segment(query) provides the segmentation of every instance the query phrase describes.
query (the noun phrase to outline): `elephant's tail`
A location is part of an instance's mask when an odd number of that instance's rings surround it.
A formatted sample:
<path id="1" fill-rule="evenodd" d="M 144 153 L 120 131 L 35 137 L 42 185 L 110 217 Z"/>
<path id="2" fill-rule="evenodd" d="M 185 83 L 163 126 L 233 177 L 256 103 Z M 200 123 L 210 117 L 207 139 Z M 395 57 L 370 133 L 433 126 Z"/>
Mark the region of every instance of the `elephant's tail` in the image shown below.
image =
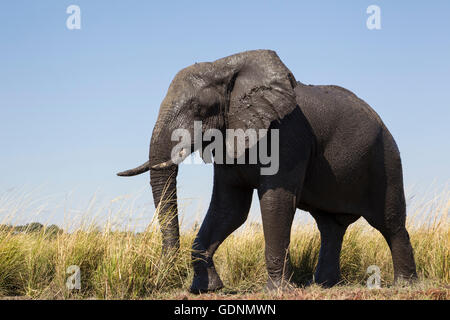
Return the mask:
<path id="1" fill-rule="evenodd" d="M 146 172 L 149 171 L 150 167 L 150 164 L 148 160 L 147 162 L 133 169 L 117 173 L 118 176 L 133 176 L 141 174 Z"/>

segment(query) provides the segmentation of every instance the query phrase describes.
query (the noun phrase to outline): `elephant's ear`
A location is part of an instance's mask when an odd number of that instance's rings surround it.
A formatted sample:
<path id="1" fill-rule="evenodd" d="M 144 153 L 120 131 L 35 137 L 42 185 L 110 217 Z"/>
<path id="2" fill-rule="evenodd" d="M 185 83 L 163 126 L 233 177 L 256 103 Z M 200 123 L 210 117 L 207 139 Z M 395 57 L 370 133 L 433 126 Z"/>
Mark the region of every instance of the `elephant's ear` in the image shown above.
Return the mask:
<path id="1" fill-rule="evenodd" d="M 291 112 L 297 107 L 294 90 L 296 84 L 296 80 L 290 71 L 283 63 L 274 51 L 264 50 L 244 52 L 244 60 L 240 69 L 235 76 L 229 98 L 229 107 L 226 117 L 226 124 L 227 129 L 241 129 L 245 131 L 248 129 L 255 129 L 258 134 L 259 139 L 259 129 L 268 129 L 270 125 L 273 121 L 278 121 Z M 246 139 L 246 147 L 250 148 L 257 142 Z M 227 135 L 227 146 L 231 145 Z M 241 156 L 235 151 L 234 157 Z"/>

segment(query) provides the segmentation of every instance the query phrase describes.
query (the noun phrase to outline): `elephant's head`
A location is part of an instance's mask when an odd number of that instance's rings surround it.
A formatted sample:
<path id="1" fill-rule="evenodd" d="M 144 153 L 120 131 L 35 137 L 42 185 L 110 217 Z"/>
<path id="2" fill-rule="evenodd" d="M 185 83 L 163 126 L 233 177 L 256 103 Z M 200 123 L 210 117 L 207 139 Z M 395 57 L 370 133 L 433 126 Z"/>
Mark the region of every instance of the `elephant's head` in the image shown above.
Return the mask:
<path id="1" fill-rule="evenodd" d="M 118 174 L 122 176 L 129 176 L 139 174 L 149 170 L 155 206 L 158 207 L 160 225 L 163 236 L 163 250 L 179 247 L 179 230 L 177 214 L 176 179 L 178 167 L 171 159 L 172 148 L 178 143 L 170 140 L 173 130 L 181 128 L 189 130 L 194 138 L 194 121 L 202 121 L 202 130 L 214 129 L 268 129 L 272 121 L 281 119 L 295 109 L 296 105 L 294 89 L 296 82 L 291 72 L 281 61 L 274 51 L 264 50 L 257 50 L 236 54 L 213 62 L 197 63 L 182 70 L 175 76 L 161 105 L 151 139 L 149 161 L 138 168 Z M 184 157 L 192 151 L 191 146 L 187 146 Z"/>

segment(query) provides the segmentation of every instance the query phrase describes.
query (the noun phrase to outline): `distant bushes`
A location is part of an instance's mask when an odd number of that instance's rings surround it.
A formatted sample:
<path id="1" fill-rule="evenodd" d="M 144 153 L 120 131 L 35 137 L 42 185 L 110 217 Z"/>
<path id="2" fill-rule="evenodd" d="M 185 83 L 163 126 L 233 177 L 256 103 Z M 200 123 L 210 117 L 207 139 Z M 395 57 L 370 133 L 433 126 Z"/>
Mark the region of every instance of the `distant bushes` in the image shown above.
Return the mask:
<path id="1" fill-rule="evenodd" d="M 28 224 L 16 226 L 8 225 L 4 225 L 0 224 L 0 231 L 15 234 L 19 234 L 21 233 L 25 234 L 40 233 L 44 233 L 49 236 L 54 236 L 63 233 L 63 230 L 58 227 L 57 225 L 53 224 L 48 226 L 44 226 L 43 224 L 37 222 L 33 222 Z"/>

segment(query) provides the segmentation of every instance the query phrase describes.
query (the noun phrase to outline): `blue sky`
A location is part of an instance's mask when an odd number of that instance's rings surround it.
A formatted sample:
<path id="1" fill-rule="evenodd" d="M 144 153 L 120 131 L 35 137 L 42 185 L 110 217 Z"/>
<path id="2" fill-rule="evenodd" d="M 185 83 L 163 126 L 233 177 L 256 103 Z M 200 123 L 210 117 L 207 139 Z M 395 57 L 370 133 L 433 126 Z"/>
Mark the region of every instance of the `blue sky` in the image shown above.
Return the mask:
<path id="1" fill-rule="evenodd" d="M 149 141 L 160 103 L 172 79 L 178 70 L 195 62 L 210 61 L 245 50 L 266 48 L 275 50 L 299 81 L 312 84 L 336 84 L 350 89 L 367 102 L 378 112 L 396 139 L 402 155 L 406 187 L 447 183 L 450 177 L 449 119 L 450 115 L 450 1 L 418 1 L 208 1 L 30 1 L 16 0 L 0 3 L 0 171 L 0 195 L 21 188 L 41 187 L 42 195 L 66 195 L 72 192 L 76 205 L 83 207 L 96 191 L 102 200 L 142 191 L 142 203 L 152 203 L 148 176 L 144 175 L 131 179 L 117 178 L 115 172 L 140 164 L 147 159 Z M 188 215 L 199 211 L 203 216 L 209 202 L 212 174 L 211 165 L 183 166 L 179 176 L 179 197 L 190 201 L 185 210 Z M 67 30 L 66 25 L 66 9 L 71 3 L 81 7 L 81 30 Z M 371 3 L 381 7 L 381 30 L 367 30 L 366 25 L 366 9 Z M 257 211 L 257 203 L 252 210 Z"/>

